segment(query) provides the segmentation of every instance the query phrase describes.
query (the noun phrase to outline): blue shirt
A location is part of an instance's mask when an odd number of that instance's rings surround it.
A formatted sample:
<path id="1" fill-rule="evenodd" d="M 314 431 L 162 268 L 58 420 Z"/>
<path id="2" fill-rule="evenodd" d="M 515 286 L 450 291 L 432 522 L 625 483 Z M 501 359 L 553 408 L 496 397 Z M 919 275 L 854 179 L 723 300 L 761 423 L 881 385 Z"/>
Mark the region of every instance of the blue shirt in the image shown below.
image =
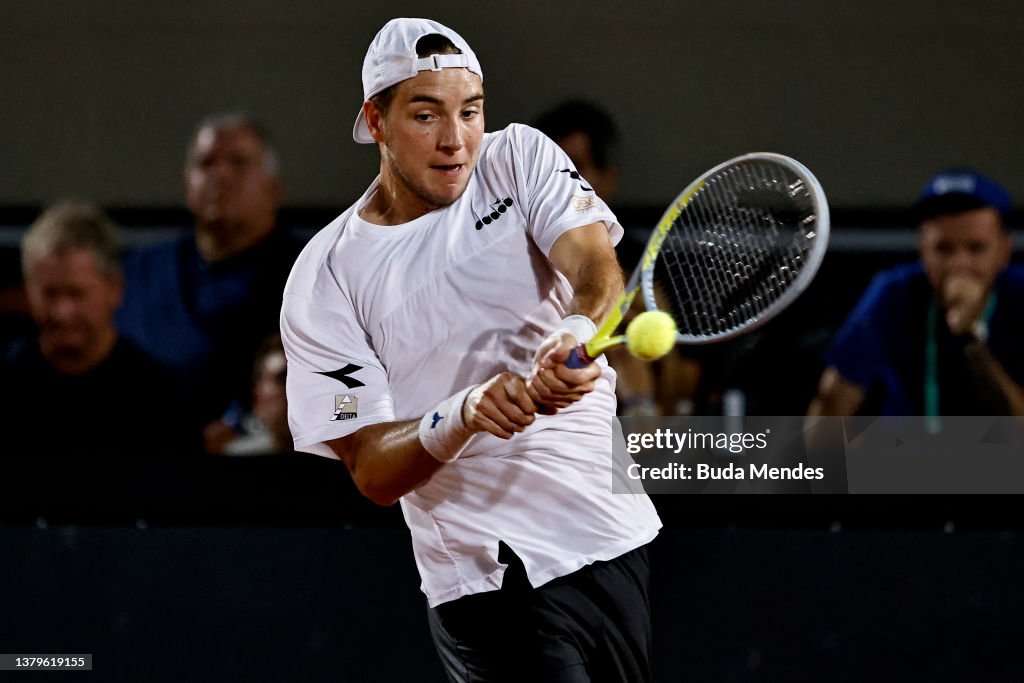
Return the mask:
<path id="1" fill-rule="evenodd" d="M 825 362 L 836 369 L 844 379 L 872 393 L 879 392 L 881 415 L 924 415 L 925 351 L 930 335 L 934 335 L 938 351 L 939 413 L 945 415 L 995 414 L 992 407 L 984 404 L 979 397 L 964 357 L 963 348 L 967 340 L 950 334 L 940 308 L 933 333 L 928 331 L 928 312 L 933 300 L 933 292 L 920 262 L 897 267 L 877 274 L 833 341 Z M 989 322 L 989 349 L 1015 382 L 1024 383 L 1024 277 L 1024 267 L 1012 264 L 995 281 L 997 304 Z"/>
<path id="2" fill-rule="evenodd" d="M 254 353 L 263 339 L 277 331 L 283 288 L 301 246 L 278 230 L 263 242 L 225 260 L 209 264 L 198 253 L 193 236 L 133 250 L 124 256 L 125 301 L 116 318 L 119 331 L 179 376 L 188 399 L 194 401 L 198 416 L 204 423 L 220 417 L 233 401 L 248 402 Z"/>

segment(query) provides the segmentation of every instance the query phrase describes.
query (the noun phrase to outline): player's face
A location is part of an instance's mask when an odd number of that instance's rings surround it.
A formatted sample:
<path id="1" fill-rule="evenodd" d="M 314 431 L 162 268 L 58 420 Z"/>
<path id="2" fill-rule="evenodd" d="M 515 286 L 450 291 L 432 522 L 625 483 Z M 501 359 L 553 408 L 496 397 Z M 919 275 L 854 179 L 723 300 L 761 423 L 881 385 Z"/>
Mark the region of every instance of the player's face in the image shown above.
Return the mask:
<path id="1" fill-rule="evenodd" d="M 219 130 L 205 128 L 199 131 L 190 153 L 185 172 L 187 206 L 200 223 L 210 227 L 234 230 L 261 229 L 273 221 L 281 199 L 280 185 L 276 175 L 268 167 L 265 151 L 259 139 L 245 126 Z"/>
<path id="2" fill-rule="evenodd" d="M 926 220 L 921 226 L 919 247 L 922 261 L 930 283 L 938 291 L 942 291 L 944 282 L 951 275 L 966 275 L 976 279 L 987 287 L 991 286 L 999 272 L 1007 266 L 1012 250 L 1010 238 L 1001 227 L 999 214 L 993 208 L 982 208 L 959 213 L 940 216 Z"/>
<path id="3" fill-rule="evenodd" d="M 38 325 L 42 350 L 46 357 L 73 360 L 93 357 L 97 349 L 112 341 L 115 334 L 114 315 L 121 302 L 122 284 L 120 275 L 105 274 L 97 268 L 94 255 L 90 251 L 79 249 L 60 254 L 52 254 L 42 257 L 31 266 L 26 278 L 26 289 L 33 318 Z"/>
<path id="4" fill-rule="evenodd" d="M 376 132 L 382 155 L 382 183 L 407 210 L 421 214 L 453 203 L 464 193 L 476 164 L 484 131 L 483 92 L 481 79 L 467 69 L 447 68 L 439 71 L 424 71 L 398 85 L 390 107 L 382 119 Z"/>

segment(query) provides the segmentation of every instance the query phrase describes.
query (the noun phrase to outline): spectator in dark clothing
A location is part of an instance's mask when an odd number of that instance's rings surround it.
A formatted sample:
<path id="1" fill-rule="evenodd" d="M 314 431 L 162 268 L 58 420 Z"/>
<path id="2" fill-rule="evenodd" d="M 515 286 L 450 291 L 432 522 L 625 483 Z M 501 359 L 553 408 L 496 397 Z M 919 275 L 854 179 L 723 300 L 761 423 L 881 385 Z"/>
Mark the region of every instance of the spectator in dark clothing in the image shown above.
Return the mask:
<path id="1" fill-rule="evenodd" d="M 277 330 L 284 283 L 301 246 L 276 225 L 282 194 L 277 155 L 264 127 L 244 113 L 209 116 L 200 123 L 188 149 L 184 175 L 187 207 L 195 217 L 195 232 L 179 240 L 129 252 L 123 261 L 128 294 L 117 319 L 122 332 L 180 376 L 205 428 L 211 450 L 218 450 L 214 443 L 231 436 L 221 418 L 228 411 L 239 412 L 237 403 L 245 404 L 249 397 L 251 360 L 262 339 Z"/>
<path id="2" fill-rule="evenodd" d="M 7 435 L 23 451 L 66 454 L 182 453 L 198 450 L 199 434 L 186 414 L 187 406 L 171 373 L 116 331 L 114 315 L 124 296 L 116 227 L 102 211 L 87 204 L 61 203 L 43 213 L 25 234 L 22 244 L 22 266 L 31 315 L 38 327 L 38 337 L 13 343 L 0 364 L 0 410 L 9 427 Z"/>

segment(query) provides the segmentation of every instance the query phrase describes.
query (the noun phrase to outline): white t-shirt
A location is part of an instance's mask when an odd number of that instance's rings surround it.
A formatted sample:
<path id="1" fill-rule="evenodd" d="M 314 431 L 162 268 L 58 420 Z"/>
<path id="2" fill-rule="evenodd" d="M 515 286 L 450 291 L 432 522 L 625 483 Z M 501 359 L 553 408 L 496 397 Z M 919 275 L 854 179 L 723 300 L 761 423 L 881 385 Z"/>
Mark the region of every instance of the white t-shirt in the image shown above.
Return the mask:
<path id="1" fill-rule="evenodd" d="M 504 371 L 528 374 L 538 347 L 566 314 L 573 289 L 546 257 L 558 237 L 572 228 L 604 221 L 616 242 L 623 232 L 612 213 L 587 185 L 558 146 L 533 128 L 514 124 L 501 132 L 485 134 L 476 168 L 465 192 L 454 204 L 398 226 L 378 226 L 363 221 L 357 213 L 378 188 L 375 181 L 360 200 L 313 238 L 295 264 L 284 293 L 282 335 L 288 361 L 287 387 L 290 425 L 296 449 L 336 458 L 324 441 L 353 433 L 365 425 L 418 418 L 450 395 Z M 596 391 L 554 416 L 539 416 L 531 427 L 507 441 L 485 433 L 474 436 L 459 459 L 441 468 L 427 484 L 401 498 L 425 592 L 431 607 L 466 595 L 500 588 L 505 566 L 497 561 L 499 540 L 508 544 L 522 560 L 534 587 L 596 561 L 612 559 L 653 539 L 661 523 L 646 495 L 612 494 L 612 422 L 615 411 L 614 372 L 603 360 Z"/>

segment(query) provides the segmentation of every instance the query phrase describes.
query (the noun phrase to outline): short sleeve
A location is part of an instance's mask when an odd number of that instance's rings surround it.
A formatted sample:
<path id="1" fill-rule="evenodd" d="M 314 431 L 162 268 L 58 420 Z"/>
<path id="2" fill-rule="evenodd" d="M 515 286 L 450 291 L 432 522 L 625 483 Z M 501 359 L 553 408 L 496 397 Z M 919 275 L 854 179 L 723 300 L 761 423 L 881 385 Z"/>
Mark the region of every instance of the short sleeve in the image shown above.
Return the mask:
<path id="1" fill-rule="evenodd" d="M 883 273 L 874 278 L 833 340 L 825 359 L 827 364 L 835 368 L 844 379 L 865 389 L 881 376 L 890 363 L 887 341 L 892 330 L 891 312 L 893 308 L 895 293 L 889 278 Z"/>
<path id="2" fill-rule="evenodd" d="M 324 441 L 346 436 L 367 425 L 394 420 L 394 411 L 386 374 L 366 334 L 351 311 L 326 309 L 301 296 L 286 293 L 281 316 L 281 334 L 288 364 L 287 387 L 289 422 L 296 450 L 332 457 L 337 457 Z"/>
<path id="3" fill-rule="evenodd" d="M 516 172 L 520 206 L 524 207 L 531 237 L 546 256 L 559 236 L 570 229 L 599 222 L 606 223 L 613 244 L 617 244 L 624 232 L 613 213 L 576 169 L 569 158 L 559 146 L 541 132 L 527 126 L 516 124 L 509 127 L 509 155 Z"/>

